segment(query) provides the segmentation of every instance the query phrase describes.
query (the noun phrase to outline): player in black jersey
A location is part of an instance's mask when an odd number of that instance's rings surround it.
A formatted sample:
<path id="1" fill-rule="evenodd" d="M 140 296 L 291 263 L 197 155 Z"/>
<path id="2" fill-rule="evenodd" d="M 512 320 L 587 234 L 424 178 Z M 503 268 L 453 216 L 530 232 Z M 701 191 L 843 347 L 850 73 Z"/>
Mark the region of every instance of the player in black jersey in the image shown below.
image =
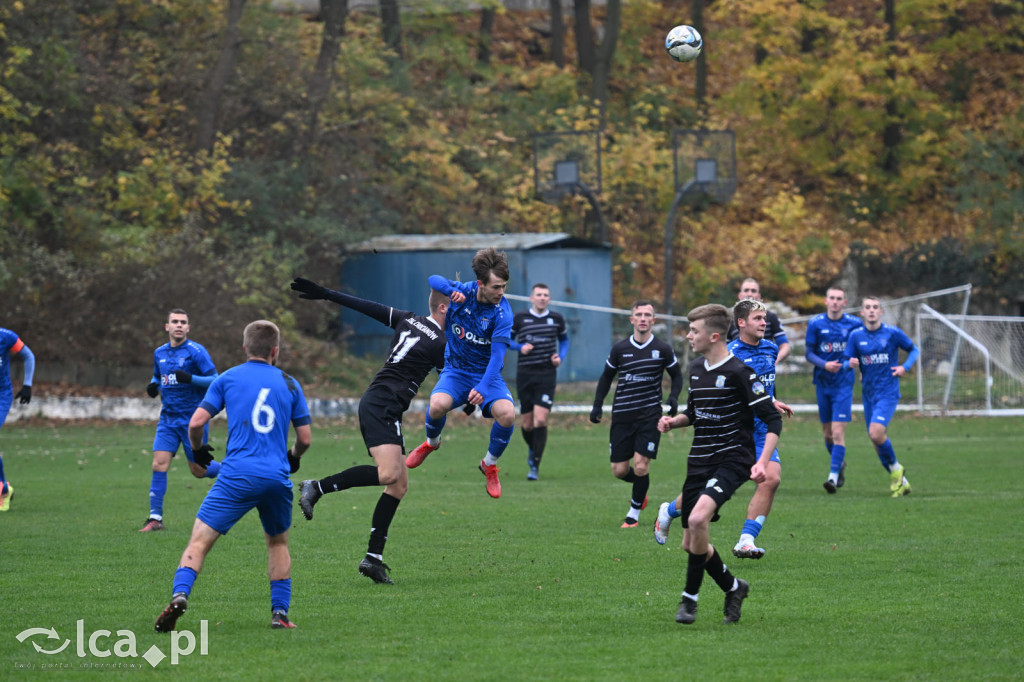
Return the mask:
<path id="1" fill-rule="evenodd" d="M 306 519 L 311 520 L 314 506 L 322 495 L 350 488 L 385 485 L 372 516 L 371 532 L 366 556 L 359 565 L 359 572 L 378 583 L 394 584 L 387 573 L 390 569 L 383 561 L 383 552 L 390 526 L 400 502 L 408 490 L 408 471 L 405 465 L 402 415 L 408 408 L 420 385 L 432 369 L 443 368 L 446 338 L 443 330 L 449 299 L 438 292 L 431 292 L 429 299 L 430 316 L 422 316 L 332 290 L 306 279 L 296 278 L 290 286 L 304 299 L 326 299 L 366 315 L 394 329 L 390 353 L 385 363 L 375 376 L 359 403 L 358 413 L 361 433 L 375 465 L 359 465 L 319 480 L 303 480 L 300 486 L 300 506 Z"/>
<path id="2" fill-rule="evenodd" d="M 531 306 L 529 310 L 516 313 L 513 320 L 510 348 L 519 352 L 516 380 L 522 418 L 522 435 L 528 446 L 528 480 L 538 480 L 538 469 L 545 450 L 547 438 L 547 424 L 555 393 L 557 369 L 564 360 L 570 346 L 564 317 L 557 312 L 549 310 L 550 290 L 546 284 L 538 283 L 533 285 L 530 296 Z"/>
<path id="3" fill-rule="evenodd" d="M 779 349 L 776 364 L 780 364 L 791 353 L 791 347 L 784 329 L 777 314 L 769 310 L 766 317 L 767 325 L 764 338 L 775 343 Z M 759 283 L 754 278 L 747 278 L 741 283 L 737 300 L 752 299 L 758 301 L 762 301 Z M 739 337 L 739 330 L 734 321 L 730 326 L 726 340 L 733 341 Z"/>
<path id="4" fill-rule="evenodd" d="M 688 313 L 690 328 L 687 337 L 694 352 L 703 355 L 690 365 L 690 384 L 686 408 L 679 415 L 662 417 L 658 424 L 659 431 L 665 433 L 674 428 L 694 426 L 694 434 L 687 464 L 687 476 L 683 486 L 681 515 L 684 527 L 683 548 L 689 553 L 685 587 L 676 617 L 677 622 L 690 625 L 695 621 L 699 591 L 705 570 L 725 593 L 724 622 L 730 624 L 740 621 L 742 603 L 750 591 L 748 582 L 734 578 L 709 540 L 709 524 L 718 519 L 718 510 L 747 479 L 760 483 L 766 479 L 766 467 L 777 445 L 783 421 L 774 406 L 769 392 L 756 373 L 728 351 L 725 338 L 730 322 L 729 312 L 723 305 L 709 304 L 694 309 Z M 755 414 L 766 424 L 768 432 L 759 457 L 755 452 Z"/>
<path id="5" fill-rule="evenodd" d="M 639 300 L 632 305 L 630 319 L 634 331 L 629 337 L 613 345 L 598 383 L 590 421 L 595 424 L 601 421 L 604 400 L 615 376 L 619 375 L 612 406 L 612 419 L 610 431 L 610 451 L 611 469 L 614 476 L 633 485 L 630 508 L 621 528 L 634 528 L 638 526 L 640 511 L 647 506 L 650 461 L 656 459 L 660 436 L 657 423 L 662 415 L 662 380 L 664 371 L 672 378 L 667 402 L 670 414 L 675 415 L 683 380 L 681 371 L 671 346 L 666 342 L 653 336 L 652 330 L 655 319 L 654 307 L 649 301 Z"/>

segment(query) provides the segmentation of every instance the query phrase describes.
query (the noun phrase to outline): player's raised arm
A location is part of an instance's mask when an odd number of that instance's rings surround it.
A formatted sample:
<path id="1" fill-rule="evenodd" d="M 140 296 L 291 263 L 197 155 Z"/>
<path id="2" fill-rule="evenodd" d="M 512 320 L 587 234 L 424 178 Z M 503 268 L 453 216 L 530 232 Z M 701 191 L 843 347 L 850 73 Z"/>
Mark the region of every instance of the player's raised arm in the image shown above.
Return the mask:
<path id="1" fill-rule="evenodd" d="M 330 289 L 310 280 L 299 277 L 294 279 L 290 286 L 292 290 L 299 292 L 301 298 L 309 300 L 328 300 L 342 306 L 354 310 L 388 326 L 392 326 L 394 311 L 392 307 Z"/>

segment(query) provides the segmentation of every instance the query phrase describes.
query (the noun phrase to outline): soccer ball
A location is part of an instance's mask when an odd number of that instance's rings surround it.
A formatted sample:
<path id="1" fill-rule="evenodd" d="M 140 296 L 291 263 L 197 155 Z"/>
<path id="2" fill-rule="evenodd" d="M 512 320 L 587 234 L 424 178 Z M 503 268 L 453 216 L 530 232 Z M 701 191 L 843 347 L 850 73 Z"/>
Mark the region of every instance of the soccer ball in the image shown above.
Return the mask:
<path id="1" fill-rule="evenodd" d="M 675 60 L 681 62 L 689 62 L 695 59 L 700 55 L 703 45 L 702 37 L 696 29 L 687 25 L 680 25 L 673 28 L 666 37 L 665 46 L 668 53 Z"/>

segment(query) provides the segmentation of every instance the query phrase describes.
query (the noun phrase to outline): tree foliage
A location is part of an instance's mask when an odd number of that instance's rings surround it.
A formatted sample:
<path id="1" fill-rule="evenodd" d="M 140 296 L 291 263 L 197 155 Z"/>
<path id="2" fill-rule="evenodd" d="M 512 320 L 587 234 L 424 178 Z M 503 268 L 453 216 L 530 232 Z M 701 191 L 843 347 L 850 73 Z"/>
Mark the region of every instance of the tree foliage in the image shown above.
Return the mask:
<path id="1" fill-rule="evenodd" d="M 1024 285 L 1022 90 L 1024 79 L 1024 0 L 898 3 L 891 31 L 881 1 L 715 0 L 703 12 L 707 82 L 698 107 L 696 68 L 671 62 L 663 53 L 665 6 L 646 0 L 621 5 L 621 17 L 590 6 L 585 26 L 615 23 L 599 74 L 607 90 L 579 65 L 597 53 L 571 54 L 574 45 L 596 43 L 565 25 L 563 65 L 533 25 L 544 15 L 496 10 L 487 36 L 489 59 L 480 61 L 480 11 L 427 4 L 382 28 L 381 18 L 331 1 L 329 24 L 275 11 L 267 1 L 57 0 L 48 4 L 18 0 L 0 6 L 0 291 L 7 302 L 2 323 L 23 333 L 43 360 L 72 360 L 88 348 L 99 362 L 145 364 L 170 306 L 193 310 L 197 333 L 222 356 L 236 357 L 238 329 L 253 317 L 272 317 L 291 329 L 320 334 L 336 331 L 324 313 L 291 305 L 285 283 L 296 273 L 333 281 L 347 243 L 380 233 L 562 231 L 586 234 L 586 201 L 576 196 L 554 207 L 533 198 L 532 135 L 548 131 L 601 130 L 604 190 L 600 198 L 616 251 L 615 288 L 618 303 L 640 295 L 663 300 L 665 215 L 673 199 L 671 133 L 676 128 L 733 129 L 738 137 L 739 191 L 727 205 L 697 204 L 682 211 L 673 229 L 675 308 L 731 298 L 735 281 L 755 274 L 769 294 L 799 305 L 813 300 L 849 261 L 893 265 L 912 258 L 920 275 L 905 287 L 976 273 L 983 291 L 1008 297 Z"/>

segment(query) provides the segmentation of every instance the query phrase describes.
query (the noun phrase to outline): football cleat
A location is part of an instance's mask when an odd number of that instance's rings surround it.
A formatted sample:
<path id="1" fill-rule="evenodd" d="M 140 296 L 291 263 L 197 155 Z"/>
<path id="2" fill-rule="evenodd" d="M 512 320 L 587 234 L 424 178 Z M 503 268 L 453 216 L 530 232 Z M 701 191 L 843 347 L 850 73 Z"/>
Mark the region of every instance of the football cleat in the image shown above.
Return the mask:
<path id="1" fill-rule="evenodd" d="M 300 492 L 299 505 L 306 520 L 312 520 L 313 516 L 313 508 L 317 501 L 323 496 L 317 480 L 305 480 L 300 483 Z"/>
<path id="2" fill-rule="evenodd" d="M 738 585 L 736 589 L 726 593 L 724 607 L 724 624 L 729 625 L 740 621 L 742 604 L 749 593 L 749 584 L 745 581 L 741 579 L 737 579 Z"/>
<path id="3" fill-rule="evenodd" d="M 272 615 L 271 628 L 276 629 L 283 629 L 296 628 L 297 626 L 291 622 L 286 612 L 279 610 L 278 611 L 274 611 Z"/>
<path id="4" fill-rule="evenodd" d="M 897 469 L 890 471 L 890 476 L 891 480 L 890 485 L 890 491 L 895 493 L 902 487 L 902 483 L 904 480 L 905 468 L 900 464 Z"/>
<path id="5" fill-rule="evenodd" d="M 486 466 L 482 459 L 479 464 L 479 468 L 486 478 L 486 489 L 488 494 L 493 498 L 500 498 L 501 494 L 501 486 L 498 476 L 499 468 L 495 465 Z"/>
<path id="6" fill-rule="evenodd" d="M 538 480 L 539 476 L 538 475 L 538 467 L 534 466 L 530 466 L 527 476 L 527 480 L 534 481 Z"/>
<path id="7" fill-rule="evenodd" d="M 406 466 L 411 469 L 420 466 L 428 455 L 439 448 L 439 446 L 431 446 L 428 441 L 424 441 L 421 445 L 417 446 L 406 458 Z"/>
<path id="8" fill-rule="evenodd" d="M 639 525 L 638 519 L 634 519 L 632 518 L 626 517 L 624 521 L 621 526 L 621 528 L 637 528 Z"/>
<path id="9" fill-rule="evenodd" d="M 395 584 L 386 573 L 391 570 L 388 565 L 377 559 L 369 556 L 363 558 L 358 567 L 359 572 L 363 575 L 380 584 Z"/>
<path id="10" fill-rule="evenodd" d="M 733 549 L 733 555 L 738 558 L 744 558 L 759 559 L 763 557 L 765 553 L 764 549 L 758 547 L 751 542 L 747 541 L 741 539 Z"/>
<path id="11" fill-rule="evenodd" d="M 827 479 L 824 483 L 823 486 L 827 493 L 831 494 L 835 494 L 838 487 L 837 483 L 832 481 L 831 479 Z"/>
<path id="12" fill-rule="evenodd" d="M 663 545 L 667 542 L 670 526 L 672 519 L 668 512 L 670 502 L 664 502 L 660 505 L 654 527 L 654 536 L 657 543 Z"/>
<path id="13" fill-rule="evenodd" d="M 836 484 L 836 488 L 840 488 L 844 486 L 845 482 L 845 475 L 846 463 L 845 459 L 842 463 L 841 467 Z"/>
<path id="14" fill-rule="evenodd" d="M 892 498 L 898 498 L 907 495 L 911 494 L 911 487 L 908 480 L 904 477 L 901 482 L 901 484 L 892 494 Z"/>
<path id="15" fill-rule="evenodd" d="M 5 512 L 9 510 L 12 497 L 13 497 L 13 487 L 8 481 L 5 485 L 7 492 L 5 493 L 0 493 L 0 512 Z"/>
<path id="16" fill-rule="evenodd" d="M 695 623 L 698 604 L 696 600 L 683 596 L 682 598 L 675 618 L 677 623 L 686 624 L 691 624 Z"/>
<path id="17" fill-rule="evenodd" d="M 173 594 L 172 599 L 168 605 L 158 617 L 155 623 L 155 632 L 170 632 L 174 630 L 178 618 L 186 611 L 188 606 L 187 597 L 183 591 Z"/>
<path id="18" fill-rule="evenodd" d="M 165 527 L 161 520 L 149 517 L 143 527 L 139 529 L 139 532 L 147 532 L 165 530 Z"/>

